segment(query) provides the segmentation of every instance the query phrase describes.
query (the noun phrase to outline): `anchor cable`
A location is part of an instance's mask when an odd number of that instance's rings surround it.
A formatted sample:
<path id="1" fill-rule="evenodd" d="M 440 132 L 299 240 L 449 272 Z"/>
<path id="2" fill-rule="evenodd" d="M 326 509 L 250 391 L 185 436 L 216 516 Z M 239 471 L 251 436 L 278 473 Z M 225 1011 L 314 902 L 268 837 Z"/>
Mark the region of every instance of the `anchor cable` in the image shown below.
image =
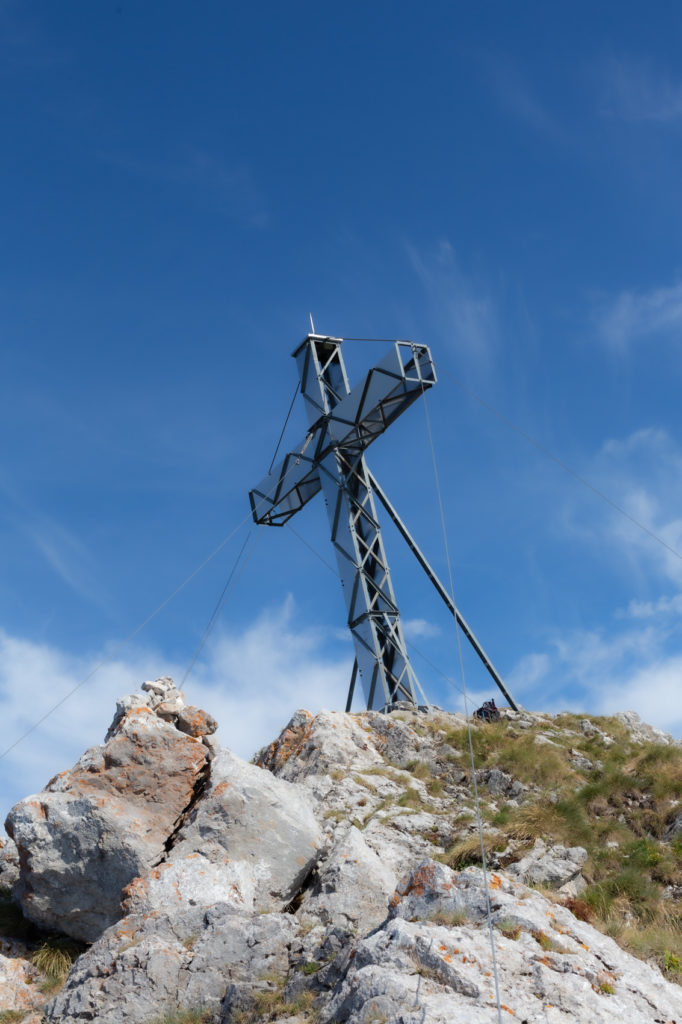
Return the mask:
<path id="1" fill-rule="evenodd" d="M 181 680 L 180 686 L 183 687 L 208 639 L 223 609 L 232 588 L 231 585 L 234 578 L 235 585 L 242 574 L 260 539 L 263 534 L 257 534 L 255 542 L 244 561 L 236 576 L 237 568 L 252 535 L 253 531 L 253 525 L 249 531 L 235 560 L 228 576 L 226 582 L 190 661 Z"/>
<path id="2" fill-rule="evenodd" d="M 456 615 L 453 615 L 457 649 L 464 696 L 464 704 L 467 724 L 472 780 L 480 845 L 488 927 L 491 950 L 498 1023 L 502 1024 L 499 982 L 488 878 L 488 874 L 483 833 L 483 823 L 477 782 L 471 720 L 467 690 L 460 630 Z M 454 592 L 453 573 L 448 541 L 444 509 L 430 419 L 426 397 L 426 389 L 422 386 L 422 394 L 433 467 L 448 574 L 451 600 L 456 608 Z"/>
<path id="3" fill-rule="evenodd" d="M 110 662 L 198 575 L 219 553 L 253 515 L 256 508 L 264 503 L 267 499 L 296 467 L 292 464 L 286 471 L 281 480 L 277 481 L 266 495 L 262 495 L 258 500 L 254 509 L 248 513 L 204 560 L 185 578 L 181 584 L 122 641 L 104 658 L 93 667 L 84 677 L 32 724 L 12 743 L 0 752 L 0 761 L 36 730 L 56 711 L 93 678 L 100 669 Z"/>
<path id="4" fill-rule="evenodd" d="M 296 386 L 285 420 L 268 470 L 268 476 L 272 470 L 274 464 L 291 415 L 300 386 L 300 380 L 296 385 Z"/>
<path id="5" fill-rule="evenodd" d="M 32 733 L 79 690 L 103 667 L 110 662 L 195 578 L 219 553 L 251 516 L 250 512 L 220 543 L 182 583 L 139 625 L 104 658 L 81 680 L 53 705 L 9 746 L 0 753 L 0 761 Z"/>

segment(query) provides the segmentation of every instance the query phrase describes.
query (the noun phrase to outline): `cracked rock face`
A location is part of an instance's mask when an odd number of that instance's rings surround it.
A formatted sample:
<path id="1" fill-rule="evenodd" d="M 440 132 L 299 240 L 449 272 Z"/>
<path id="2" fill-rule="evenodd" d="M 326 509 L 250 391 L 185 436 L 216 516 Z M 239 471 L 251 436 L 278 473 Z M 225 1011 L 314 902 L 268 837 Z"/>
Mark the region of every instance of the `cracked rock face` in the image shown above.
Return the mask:
<path id="1" fill-rule="evenodd" d="M 392 919 L 361 941 L 344 977 L 321 1016 L 325 1024 L 360 1024 L 379 1019 L 395 1024 L 448 1024 L 460 1020 L 472 1024 L 488 1024 L 497 1018 L 483 872 L 473 867 L 459 873 L 425 860 L 397 891 Z M 592 1024 L 626 1021 L 630 1024 L 679 1021 L 682 1008 L 682 993 L 646 964 L 623 952 L 615 942 L 526 887 L 495 873 L 489 879 L 492 918 L 496 937 L 499 992 L 505 1019 L 551 1024 L 577 1021 Z M 512 933 L 517 937 L 505 937 L 499 926 Z M 447 912 L 454 914 L 448 926 Z"/>
<path id="2" fill-rule="evenodd" d="M 11 810 L 5 824 L 17 847 L 21 874 L 14 891 L 27 918 L 44 928 L 57 930 L 84 941 L 91 941 L 121 916 L 121 890 L 163 856 L 166 842 L 192 800 L 207 762 L 206 750 L 201 741 L 181 733 L 174 725 L 159 718 L 147 704 L 124 699 L 127 705 L 105 745 L 88 750 L 71 770 L 54 777 L 41 793 L 24 799 Z"/>
<path id="3" fill-rule="evenodd" d="M 222 750 L 211 763 L 209 782 L 175 839 L 174 845 L 164 863 L 131 884 L 126 891 L 125 907 L 127 911 L 172 913 L 184 906 L 229 902 L 249 911 L 261 912 L 283 909 L 296 893 L 318 858 L 324 840 L 306 792 L 262 769 L 247 763 L 227 750 Z"/>

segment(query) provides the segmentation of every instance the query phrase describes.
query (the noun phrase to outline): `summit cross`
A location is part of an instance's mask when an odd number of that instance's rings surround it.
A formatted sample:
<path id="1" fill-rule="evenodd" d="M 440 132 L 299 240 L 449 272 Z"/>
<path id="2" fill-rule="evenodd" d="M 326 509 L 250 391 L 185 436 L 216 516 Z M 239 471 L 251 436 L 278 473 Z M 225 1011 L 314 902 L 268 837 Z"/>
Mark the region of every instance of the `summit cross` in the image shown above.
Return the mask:
<path id="1" fill-rule="evenodd" d="M 427 703 L 409 660 L 377 515 L 373 490 L 374 481 L 365 461 L 365 450 L 396 418 L 437 381 L 429 347 L 406 341 L 393 342 L 386 356 L 367 374 L 364 381 L 351 390 L 341 351 L 342 339 L 310 333 L 293 354 L 299 370 L 300 386 L 311 427 L 302 443 L 284 458 L 249 495 L 255 523 L 282 526 L 322 489 L 327 511 L 356 655 L 346 707 L 350 710 L 358 672 L 368 709 L 386 709 L 402 701 L 415 705 Z"/>

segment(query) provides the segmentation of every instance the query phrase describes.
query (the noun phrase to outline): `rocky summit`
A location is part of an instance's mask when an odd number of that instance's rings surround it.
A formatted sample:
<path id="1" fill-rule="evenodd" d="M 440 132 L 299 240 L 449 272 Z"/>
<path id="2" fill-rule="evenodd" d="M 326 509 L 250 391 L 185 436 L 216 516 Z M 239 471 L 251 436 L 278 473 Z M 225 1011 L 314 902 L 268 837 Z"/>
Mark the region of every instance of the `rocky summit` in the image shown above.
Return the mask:
<path id="1" fill-rule="evenodd" d="M 463 715 L 403 708 L 388 714 L 297 711 L 282 733 L 249 764 L 217 744 L 213 717 L 188 704 L 169 678 L 162 678 L 119 700 L 106 740 L 11 810 L 0 849 L 0 1024 L 87 1024 L 253 1024 L 274 1021 L 296 1024 L 444 1024 L 510 1021 L 544 1024 L 682 1024 L 682 746 L 629 712 L 610 718 L 503 711 L 500 723 L 468 723 Z"/>

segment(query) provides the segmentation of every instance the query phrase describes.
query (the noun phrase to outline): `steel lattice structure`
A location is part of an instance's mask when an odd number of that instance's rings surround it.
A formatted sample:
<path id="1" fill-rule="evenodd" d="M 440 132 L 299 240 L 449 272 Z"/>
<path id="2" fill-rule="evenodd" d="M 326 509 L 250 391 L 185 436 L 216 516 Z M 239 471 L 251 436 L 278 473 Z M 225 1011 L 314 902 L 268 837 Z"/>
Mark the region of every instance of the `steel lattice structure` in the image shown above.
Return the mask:
<path id="1" fill-rule="evenodd" d="M 418 705 L 417 684 L 407 653 L 364 454 L 369 445 L 437 379 L 428 347 L 396 341 L 387 355 L 354 390 L 350 388 L 339 339 L 309 334 L 294 353 L 300 374 L 301 388 L 311 428 L 302 445 L 287 455 L 250 494 L 253 518 L 259 524 L 282 525 L 321 490 L 325 498 L 356 656 L 349 702 L 358 670 L 369 709 L 379 708 L 404 700 Z"/>
<path id="2" fill-rule="evenodd" d="M 301 389 L 311 426 L 302 444 L 286 456 L 249 495 L 255 523 L 282 526 L 321 490 L 325 501 L 355 649 L 355 660 L 346 710 L 350 709 L 358 671 L 369 710 L 387 708 L 403 700 L 418 706 L 418 691 L 426 702 L 409 660 L 376 511 L 375 493 L 379 498 L 507 699 L 515 706 L 493 666 L 366 465 L 365 452 L 371 443 L 437 380 L 429 347 L 396 340 L 383 360 L 370 370 L 362 384 L 351 390 L 341 351 L 342 339 L 310 334 L 293 353 L 298 365 Z"/>

